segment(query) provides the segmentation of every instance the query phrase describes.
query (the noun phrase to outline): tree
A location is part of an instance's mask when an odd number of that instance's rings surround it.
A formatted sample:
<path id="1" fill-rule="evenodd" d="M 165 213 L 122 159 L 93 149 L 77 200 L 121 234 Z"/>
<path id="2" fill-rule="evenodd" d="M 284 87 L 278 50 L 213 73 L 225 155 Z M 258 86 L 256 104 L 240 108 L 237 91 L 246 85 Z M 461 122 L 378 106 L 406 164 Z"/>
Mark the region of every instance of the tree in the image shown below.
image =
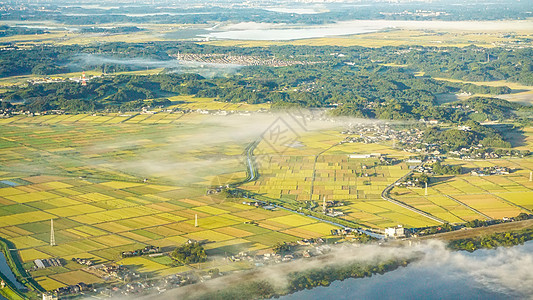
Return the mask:
<path id="1" fill-rule="evenodd" d="M 281 242 L 273 246 L 273 248 L 274 252 L 278 254 L 282 254 L 290 250 L 290 245 L 289 245 L 285 242 L 281 243 Z"/>
<path id="2" fill-rule="evenodd" d="M 204 262 L 207 260 L 207 255 L 203 247 L 197 242 L 190 242 L 178 247 L 172 252 L 171 256 L 175 259 L 184 264 Z"/>

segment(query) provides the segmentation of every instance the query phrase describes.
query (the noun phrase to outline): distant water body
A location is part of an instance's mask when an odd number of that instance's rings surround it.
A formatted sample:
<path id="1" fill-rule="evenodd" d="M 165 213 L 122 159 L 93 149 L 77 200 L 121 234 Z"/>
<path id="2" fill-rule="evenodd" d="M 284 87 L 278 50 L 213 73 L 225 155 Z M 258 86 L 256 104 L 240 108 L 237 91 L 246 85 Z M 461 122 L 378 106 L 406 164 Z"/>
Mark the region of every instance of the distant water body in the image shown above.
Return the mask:
<path id="1" fill-rule="evenodd" d="M 282 297 L 283 300 L 346 299 L 443 299 L 531 299 L 533 294 L 530 285 L 533 280 L 533 275 L 530 271 L 533 267 L 533 242 L 529 242 L 524 245 L 494 250 L 480 250 L 470 253 L 462 251 L 450 253 L 443 256 L 443 263 L 435 265 L 425 260 L 411 264 L 406 267 L 380 275 L 376 275 L 369 278 L 349 279 L 332 283 L 329 287 L 318 287 L 310 290 L 306 290 Z M 516 261 L 516 265 L 512 264 Z"/>
<path id="2" fill-rule="evenodd" d="M 260 23 L 248 22 L 229 25 L 207 34 L 201 36 L 209 38 L 231 40 L 292 40 L 314 38 L 349 35 L 368 33 L 394 28 L 398 28 L 416 30 L 441 30 L 464 31 L 528 31 L 533 30 L 533 23 L 531 20 L 517 21 L 495 21 L 491 22 L 483 21 L 414 21 L 392 20 L 358 20 L 352 21 L 339 22 L 325 25 L 311 25 L 293 26 L 282 24 Z"/>

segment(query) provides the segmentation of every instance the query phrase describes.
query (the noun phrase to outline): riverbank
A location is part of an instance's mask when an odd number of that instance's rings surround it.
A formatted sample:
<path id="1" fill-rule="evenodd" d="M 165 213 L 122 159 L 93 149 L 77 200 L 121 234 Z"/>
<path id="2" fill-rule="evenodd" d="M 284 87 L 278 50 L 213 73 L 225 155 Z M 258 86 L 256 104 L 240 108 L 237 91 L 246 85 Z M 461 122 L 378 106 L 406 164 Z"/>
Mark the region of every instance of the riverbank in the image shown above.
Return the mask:
<path id="1" fill-rule="evenodd" d="M 0 294 L 9 299 L 19 299 L 38 298 L 40 293 L 45 292 L 45 291 L 26 271 L 22 265 L 22 262 L 16 249 L 14 244 L 4 238 L 0 238 L 0 248 L 6 260 L 6 265 L 11 271 L 14 278 L 12 279 L 8 279 L 9 276 L 2 274 L 2 278 L 6 283 L 6 288 L 2 289 Z M 18 284 L 24 286 L 26 290 L 24 291 L 16 286 Z M 13 282 L 13 280 L 18 282 Z"/>
<path id="2" fill-rule="evenodd" d="M 441 233 L 420 237 L 413 239 L 414 240 L 425 240 L 436 239 L 444 241 L 450 241 L 480 237 L 485 235 L 489 235 L 497 233 L 509 232 L 533 228 L 533 218 L 528 220 L 511 222 L 498 224 L 484 227 L 470 228 L 466 228 L 462 230 L 458 230 L 449 232 Z"/>

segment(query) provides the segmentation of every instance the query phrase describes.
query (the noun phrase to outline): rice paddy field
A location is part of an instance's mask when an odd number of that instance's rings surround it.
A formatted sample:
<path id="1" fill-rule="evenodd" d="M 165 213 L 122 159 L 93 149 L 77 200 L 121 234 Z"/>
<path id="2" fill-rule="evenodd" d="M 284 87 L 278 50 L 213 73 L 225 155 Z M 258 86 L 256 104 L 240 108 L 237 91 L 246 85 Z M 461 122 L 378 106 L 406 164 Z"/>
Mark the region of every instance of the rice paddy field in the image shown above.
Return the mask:
<path id="1" fill-rule="evenodd" d="M 260 104 L 236 103 L 220 102 L 214 100 L 214 98 L 204 98 L 189 96 L 183 96 L 181 95 L 167 98 L 177 104 L 171 106 L 170 108 L 174 108 L 196 110 L 213 110 L 236 111 L 256 111 L 262 109 L 269 109 L 271 105 L 266 103 Z"/>
<path id="2" fill-rule="evenodd" d="M 422 227 L 439 224 L 431 219 L 382 199 L 381 192 L 389 185 L 410 171 L 408 163 L 383 164 L 375 155 L 379 154 L 402 160 L 412 155 L 394 148 L 389 144 L 339 143 L 347 136 L 335 128 L 295 132 L 290 138 L 278 140 L 265 131 L 259 140 L 257 131 L 246 135 L 241 120 L 251 118 L 246 128 L 261 118 L 246 116 L 216 116 L 199 113 L 158 113 L 152 114 L 125 113 L 121 114 L 20 116 L 0 120 L 0 235 L 13 242 L 27 269 L 33 268 L 33 260 L 56 257 L 66 262 L 63 266 L 31 271 L 31 275 L 47 290 L 83 281 L 87 283 L 104 281 L 70 260 L 75 257 L 90 259 L 96 263 L 117 262 L 154 277 L 216 266 L 223 270 L 242 269 L 248 265 L 218 261 L 192 265 L 178 265 L 167 256 L 122 258 L 119 253 L 153 245 L 168 251 L 190 239 L 206 241 L 205 247 L 210 257 L 222 257 L 244 251 L 264 251 L 279 242 L 289 242 L 305 238 L 328 237 L 334 226 L 284 210 L 271 211 L 242 204 L 243 199 L 226 199 L 220 194 L 205 194 L 210 186 L 240 182 L 247 176 L 245 150 L 252 140 L 259 141 L 253 152 L 260 177 L 240 187 L 270 198 L 302 203 L 304 207 L 312 201 L 320 206 L 322 199 L 342 201 L 345 205 L 335 209 L 344 212 L 342 218 L 364 226 L 381 229 L 401 224 L 407 227 Z M 458 223 L 476 219 L 510 217 L 533 210 L 533 183 L 529 181 L 529 170 L 533 169 L 533 158 L 483 161 L 446 161 L 447 164 L 460 164 L 466 169 L 491 166 L 505 166 L 514 169 L 509 175 L 480 177 L 467 175 L 438 177 L 429 187 L 428 195 L 421 189 L 394 188 L 390 196 L 411 206 L 451 223 Z M 181 105 L 195 105 L 207 99 L 175 99 Z M 57 246 L 50 246 L 50 222 L 53 218 Z M 375 157 L 357 158 L 352 154 L 371 154 Z M 193 221 L 198 216 L 198 227 Z"/>
<path id="3" fill-rule="evenodd" d="M 525 159 L 506 159 L 479 161 L 463 161 L 447 160 L 446 164 L 458 164 L 467 170 L 483 167 L 500 166 L 512 168 L 512 172 L 506 175 L 478 176 L 471 176 L 470 173 L 457 176 L 437 176 L 428 187 L 428 196 L 423 189 L 394 188 L 391 194 L 394 198 L 438 217 L 451 223 L 458 223 L 478 219 L 499 219 L 513 217 L 522 212 L 533 213 L 533 182 L 529 181 L 530 173 L 533 168 L 533 159 L 527 158 Z"/>
<path id="4" fill-rule="evenodd" d="M 35 270 L 30 273 L 46 290 L 80 282 L 100 282 L 104 280 L 85 271 L 82 266 L 70 260 L 75 257 L 90 259 L 96 263 L 115 262 L 135 268 L 140 272 L 156 276 L 184 272 L 193 268 L 213 268 L 213 263 L 179 266 L 167 256 L 153 258 L 147 257 L 121 258 L 119 253 L 153 245 L 168 251 L 190 239 L 206 241 L 207 252 L 212 257 L 231 255 L 243 251 L 257 251 L 269 248 L 279 242 L 295 241 L 303 238 L 326 237 L 336 227 L 283 210 L 270 211 L 241 204 L 243 199 L 225 199 L 220 195 L 206 195 L 206 189 L 217 174 L 242 180 L 246 176 L 242 156 L 246 142 L 225 141 L 226 136 L 213 137 L 206 143 L 207 134 L 220 129 L 221 124 L 205 122 L 208 116 L 198 114 L 157 114 L 153 115 L 77 115 L 18 117 L 0 120 L 0 235 L 14 243 L 27 269 L 33 268 L 33 260 L 54 257 L 64 259 L 64 266 Z M 50 246 L 50 219 L 54 221 L 56 246 Z M 225 263 L 220 268 L 226 270 L 247 266 Z M 198 228 L 193 222 L 198 216 Z"/>
<path id="5" fill-rule="evenodd" d="M 365 154 L 378 153 L 401 159 L 406 158 L 410 155 L 385 144 L 339 143 L 344 138 L 338 131 L 312 133 L 299 137 L 297 145 L 280 151 L 264 141 L 259 144 L 256 153 L 260 176 L 258 181 L 247 183 L 244 188 L 271 198 L 300 202 L 303 207 L 307 207 L 311 201 L 320 206 L 324 199 L 344 202 L 345 206 L 335 208 L 345 214 L 339 217 L 365 226 L 382 229 L 400 224 L 407 227 L 422 227 L 440 224 L 433 220 L 382 199 L 381 192 L 389 185 L 409 172 L 408 164 L 404 163 L 389 165 L 381 164 L 377 158 L 352 158 L 349 154 Z M 450 223 L 461 223 L 476 219 L 501 219 L 505 217 L 513 217 L 522 212 L 533 213 L 533 182 L 529 182 L 529 173 L 533 168 L 533 158 L 505 159 L 483 161 L 462 161 L 448 160 L 445 164 L 461 164 L 465 170 L 482 167 L 501 166 L 513 168 L 512 174 L 481 177 L 470 176 L 470 173 L 458 176 L 439 176 L 433 177 L 426 196 L 423 188 L 394 188 L 391 193 L 392 197 L 413 207 Z"/>
<path id="6" fill-rule="evenodd" d="M 432 220 L 382 199 L 381 192 L 389 185 L 404 175 L 408 173 L 408 166 L 404 163 L 393 165 L 381 165 L 378 158 L 350 158 L 350 154 L 366 154 L 375 153 L 386 154 L 390 157 L 407 158 L 409 154 L 381 144 L 346 143 L 338 144 L 346 137 L 338 131 L 325 131 L 319 133 L 315 132 L 300 136 L 297 146 L 285 149 L 281 152 L 276 152 L 274 148 L 265 141 L 261 142 L 255 152 L 260 175 L 259 180 L 245 184 L 243 188 L 271 198 L 300 202 L 305 208 L 306 202 L 313 201 L 320 205 L 325 197 L 326 201 L 335 200 L 345 202 L 345 206 L 339 208 L 344 214 L 343 219 L 349 220 L 368 227 L 379 228 L 384 228 L 401 224 L 411 227 L 420 227 L 438 224 Z"/>

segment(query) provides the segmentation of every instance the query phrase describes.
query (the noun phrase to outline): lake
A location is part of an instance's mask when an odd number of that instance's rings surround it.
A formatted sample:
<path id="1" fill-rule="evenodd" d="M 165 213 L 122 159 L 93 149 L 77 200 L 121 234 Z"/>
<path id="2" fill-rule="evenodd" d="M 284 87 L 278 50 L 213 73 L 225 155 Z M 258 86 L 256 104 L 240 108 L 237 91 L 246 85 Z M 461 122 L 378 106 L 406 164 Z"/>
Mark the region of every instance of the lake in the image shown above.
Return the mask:
<path id="1" fill-rule="evenodd" d="M 294 25 L 250 22 L 226 25 L 208 34 L 200 35 L 212 39 L 239 40 L 290 40 L 314 38 L 360 34 L 375 32 L 387 29 L 394 28 L 417 30 L 430 30 L 467 31 L 480 31 L 533 30 L 533 23 L 531 20 L 513 21 L 423 21 L 389 20 L 357 20 L 351 21 L 338 22 L 325 25 Z"/>

